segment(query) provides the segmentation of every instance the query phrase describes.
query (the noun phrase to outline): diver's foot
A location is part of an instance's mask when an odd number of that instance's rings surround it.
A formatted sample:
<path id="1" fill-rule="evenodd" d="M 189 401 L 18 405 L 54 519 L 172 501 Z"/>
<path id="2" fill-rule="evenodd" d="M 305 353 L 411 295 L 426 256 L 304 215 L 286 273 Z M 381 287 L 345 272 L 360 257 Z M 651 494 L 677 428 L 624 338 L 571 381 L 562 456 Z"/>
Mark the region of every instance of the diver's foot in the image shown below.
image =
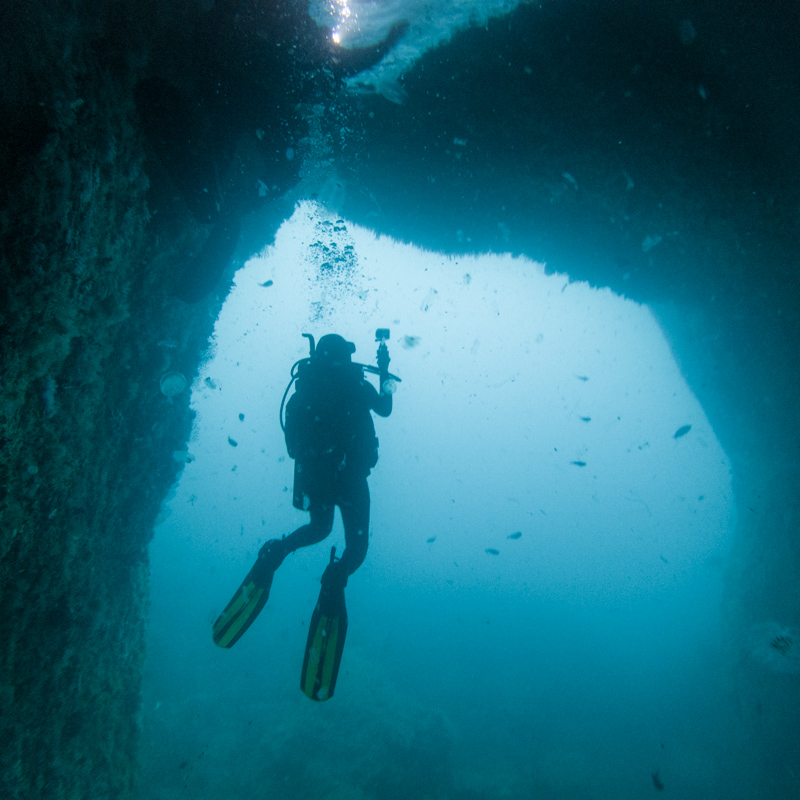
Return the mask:
<path id="1" fill-rule="evenodd" d="M 348 577 L 349 575 L 345 563 L 340 560 L 338 561 L 331 561 L 326 568 L 321 578 L 321 582 L 323 589 L 328 591 L 340 589 L 344 589 L 347 584 Z"/>
<path id="2" fill-rule="evenodd" d="M 272 575 L 281 564 L 287 554 L 283 545 L 283 541 L 279 539 L 273 539 L 265 543 L 260 550 L 257 559 L 252 571 L 252 578 L 262 585 L 271 580 Z"/>

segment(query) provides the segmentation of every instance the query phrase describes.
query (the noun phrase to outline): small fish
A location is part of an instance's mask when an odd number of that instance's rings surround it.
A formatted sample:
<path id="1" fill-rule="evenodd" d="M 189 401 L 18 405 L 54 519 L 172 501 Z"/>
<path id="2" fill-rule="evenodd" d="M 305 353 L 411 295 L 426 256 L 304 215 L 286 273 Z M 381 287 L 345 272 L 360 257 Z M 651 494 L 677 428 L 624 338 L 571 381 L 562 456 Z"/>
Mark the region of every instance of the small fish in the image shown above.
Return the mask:
<path id="1" fill-rule="evenodd" d="M 663 563 L 668 564 L 669 562 L 663 555 L 659 556 Z"/>
<path id="2" fill-rule="evenodd" d="M 240 412 L 238 416 L 240 421 L 243 421 L 244 419 L 244 414 Z"/>
<path id="3" fill-rule="evenodd" d="M 484 551 L 488 554 L 496 556 L 499 555 L 499 550 L 492 548 L 488 548 Z"/>
<path id="4" fill-rule="evenodd" d="M 770 646 L 778 651 L 783 655 L 787 655 L 792 648 L 793 640 L 790 636 L 780 635 L 775 638 L 770 642 Z"/>
<path id="5" fill-rule="evenodd" d="M 587 464 L 587 462 L 578 460 L 579 461 L 571 461 L 570 464 L 580 467 L 585 467 Z"/>
<path id="6" fill-rule="evenodd" d="M 258 285 L 262 287 L 270 287 L 274 284 L 272 280 L 268 280 Z"/>
<path id="7" fill-rule="evenodd" d="M 586 376 L 576 375 L 575 377 L 580 380 L 584 382 L 588 381 L 589 380 L 588 376 Z"/>
<path id="8" fill-rule="evenodd" d="M 428 542 L 426 543 L 431 543 L 435 542 L 436 538 L 434 535 L 426 540 Z"/>
<path id="9" fill-rule="evenodd" d="M 665 787 L 659 776 L 659 770 L 657 770 L 651 774 L 652 779 L 655 789 L 659 791 L 663 791 Z"/>
<path id="10" fill-rule="evenodd" d="M 690 425 L 683 425 L 675 432 L 674 437 L 676 439 L 680 438 L 687 434 L 691 430 L 692 426 Z"/>
<path id="11" fill-rule="evenodd" d="M 232 447 L 236 447 L 238 446 L 238 442 L 233 439 L 229 436 L 228 437 L 228 442 Z"/>
<path id="12" fill-rule="evenodd" d="M 518 539 L 522 536 L 522 532 L 521 531 L 517 531 L 507 536 L 507 539 L 511 539 L 513 540 Z"/>
<path id="13" fill-rule="evenodd" d="M 591 417 L 585 416 L 581 416 L 580 419 L 585 422 L 587 423 L 591 421 Z"/>

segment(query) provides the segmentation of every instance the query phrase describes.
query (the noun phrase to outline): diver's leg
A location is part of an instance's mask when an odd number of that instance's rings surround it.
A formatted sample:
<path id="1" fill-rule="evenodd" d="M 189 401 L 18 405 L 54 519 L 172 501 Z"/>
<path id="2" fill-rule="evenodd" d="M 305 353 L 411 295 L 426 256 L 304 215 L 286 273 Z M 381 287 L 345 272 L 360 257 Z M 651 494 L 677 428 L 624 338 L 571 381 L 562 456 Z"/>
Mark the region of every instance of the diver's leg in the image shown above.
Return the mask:
<path id="1" fill-rule="evenodd" d="M 312 505 L 310 512 L 310 521 L 282 539 L 272 539 L 265 543 L 260 550 L 255 569 L 266 572 L 274 572 L 280 565 L 287 555 L 302 547 L 310 546 L 324 540 L 330 533 L 333 526 L 335 505 L 331 504 Z"/>
<path id="2" fill-rule="evenodd" d="M 298 489 L 298 480 L 301 480 L 304 505 L 310 513 L 310 521 L 282 539 L 272 539 L 265 543 L 260 550 L 255 569 L 257 573 L 271 575 L 280 565 L 287 555 L 299 548 L 314 544 L 325 539 L 332 530 L 335 507 L 335 474 L 330 465 L 324 462 L 311 460 L 297 465 L 295 471 L 295 494 Z"/>
<path id="3" fill-rule="evenodd" d="M 213 638 L 216 644 L 225 648 L 232 647 L 250 626 L 267 602 L 275 572 L 287 555 L 298 548 L 322 541 L 332 530 L 335 507 L 331 490 L 326 497 L 321 490 L 311 504 L 309 524 L 300 527 L 286 538 L 269 540 L 260 549 L 256 562 L 231 600 L 213 625 Z"/>
<path id="4" fill-rule="evenodd" d="M 306 695 L 315 700 L 321 701 L 329 699 L 333 694 L 338 673 L 348 625 L 344 591 L 348 578 L 364 561 L 368 544 L 369 512 L 369 494 L 366 476 L 344 474 L 339 475 L 337 482 L 336 503 L 340 507 L 345 530 L 345 549 L 340 560 L 335 560 L 332 551 L 330 562 L 322 575 L 320 595 L 311 618 L 301 677 L 301 688 Z"/>
<path id="5" fill-rule="evenodd" d="M 315 544 L 324 540 L 330 533 L 333 527 L 335 506 L 331 503 L 310 508 L 310 518 L 309 523 L 299 528 L 281 541 L 287 555 L 297 549 Z"/>
<path id="6" fill-rule="evenodd" d="M 287 555 L 298 547 L 320 541 L 331 531 L 334 508 L 331 504 L 327 509 L 312 511 L 310 524 L 301 527 L 287 538 L 271 540 L 265 543 L 260 550 L 256 562 L 229 603 L 215 622 L 213 628 L 213 641 L 222 648 L 232 647 L 250 626 L 268 601 L 275 571 Z"/>
<path id="7" fill-rule="evenodd" d="M 345 479 L 340 483 L 338 500 L 345 532 L 345 549 L 341 558 L 341 563 L 349 576 L 358 569 L 365 559 L 368 546 L 370 507 L 370 496 L 366 477 L 359 477 Z"/>

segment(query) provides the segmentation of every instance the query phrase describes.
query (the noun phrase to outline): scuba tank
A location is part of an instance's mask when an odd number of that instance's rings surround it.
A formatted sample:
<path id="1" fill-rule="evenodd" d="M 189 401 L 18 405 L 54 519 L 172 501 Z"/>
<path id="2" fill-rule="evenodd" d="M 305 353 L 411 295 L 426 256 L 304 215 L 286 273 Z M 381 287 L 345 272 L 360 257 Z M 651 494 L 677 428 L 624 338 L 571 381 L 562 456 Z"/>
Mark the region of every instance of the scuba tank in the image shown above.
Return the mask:
<path id="1" fill-rule="evenodd" d="M 316 354 L 316 346 L 314 336 L 306 332 L 301 335 L 309 340 L 309 357 L 301 359 L 294 363 L 290 372 L 290 380 L 283 395 L 280 407 L 279 418 L 282 431 L 286 432 L 284 413 L 287 398 L 292 387 L 297 380 L 302 377 L 304 372 L 313 368 L 313 361 Z M 389 336 L 389 329 L 377 329 L 376 334 L 376 341 L 380 342 L 378 350 L 378 359 L 380 363 L 384 353 L 388 358 L 388 351 L 385 343 Z M 396 389 L 396 384 L 402 381 L 398 376 L 386 372 L 387 377 L 380 389 L 386 394 L 393 394 Z M 381 375 L 381 370 L 375 366 L 352 362 L 352 366 L 370 374 Z"/>
<path id="2" fill-rule="evenodd" d="M 314 497 L 324 497 L 333 487 L 332 478 L 345 462 L 359 470 L 363 467 L 367 475 L 378 459 L 378 443 L 370 410 L 358 399 L 364 395 L 361 389 L 365 371 L 382 376 L 384 394 L 391 394 L 399 378 L 386 372 L 389 359 L 385 342 L 389 330 L 380 329 L 386 336 L 379 339 L 378 361 L 385 369 L 351 362 L 350 357 L 356 347 L 337 335 L 324 336 L 317 345 L 312 334 L 303 334 L 309 341 L 309 357 L 299 360 L 292 366 L 290 379 L 283 396 L 280 408 L 280 421 L 289 455 L 295 461 L 292 505 L 299 510 L 309 510 L 310 501 L 309 487 L 314 487 Z M 297 390 L 287 404 L 287 396 L 297 380 Z M 285 407 L 288 413 L 288 421 L 284 416 Z"/>

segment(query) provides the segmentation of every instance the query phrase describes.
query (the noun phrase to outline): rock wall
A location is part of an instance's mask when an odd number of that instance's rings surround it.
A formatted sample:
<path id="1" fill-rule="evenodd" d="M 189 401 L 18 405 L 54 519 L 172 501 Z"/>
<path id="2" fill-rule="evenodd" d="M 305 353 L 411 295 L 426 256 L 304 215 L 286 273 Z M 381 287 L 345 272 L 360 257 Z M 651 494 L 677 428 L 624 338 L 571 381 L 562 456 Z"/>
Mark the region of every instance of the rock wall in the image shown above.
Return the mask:
<path id="1" fill-rule="evenodd" d="M 5 798 L 125 798 L 133 793 L 148 582 L 146 549 L 160 505 L 181 466 L 172 453 L 184 449 L 191 423 L 187 390 L 171 401 L 159 391 L 160 376 L 169 369 L 194 376 L 221 301 L 214 297 L 193 306 L 172 299 L 170 278 L 181 263 L 178 253 L 196 248 L 204 234 L 187 214 L 168 231 L 149 219 L 145 154 L 133 102 L 133 86 L 147 46 L 147 31 L 120 3 L 5 4 L 0 15 L 3 138 L 0 148 L 3 183 L 0 189 L 0 307 L 2 382 L 0 386 L 0 609 L 0 741 L 0 795 Z"/>
<path id="2" fill-rule="evenodd" d="M 4 3 L 0 9 L 0 175 L 0 362 L 0 593 L 2 650 L 0 665 L 0 796 L 11 798 L 126 798 L 135 792 L 139 700 L 148 586 L 147 547 L 161 503 L 179 474 L 192 421 L 187 390 L 169 399 L 160 389 L 163 375 L 178 371 L 192 383 L 236 264 L 236 241 L 261 249 L 293 206 L 283 193 L 298 181 L 306 131 L 305 106 L 329 95 L 341 77 L 377 62 L 401 33 L 399 28 L 379 45 L 337 55 L 303 2 L 228 3 L 65 0 L 58 3 Z"/>

